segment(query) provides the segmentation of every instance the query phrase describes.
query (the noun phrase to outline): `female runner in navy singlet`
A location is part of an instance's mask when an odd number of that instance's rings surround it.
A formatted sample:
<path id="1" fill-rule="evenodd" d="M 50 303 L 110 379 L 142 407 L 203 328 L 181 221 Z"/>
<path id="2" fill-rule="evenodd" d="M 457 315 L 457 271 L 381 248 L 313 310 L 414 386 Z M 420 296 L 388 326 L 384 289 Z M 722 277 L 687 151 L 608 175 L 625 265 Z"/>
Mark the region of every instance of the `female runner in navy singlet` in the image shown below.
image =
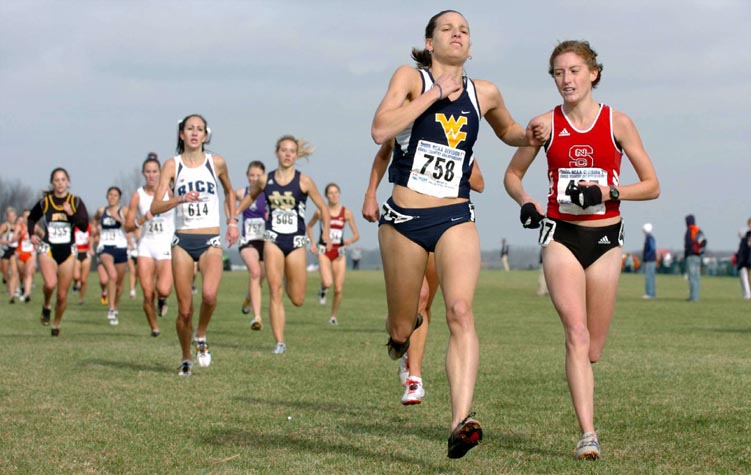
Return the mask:
<path id="1" fill-rule="evenodd" d="M 324 201 L 312 179 L 294 168 L 298 159 L 309 155 L 314 151 L 307 143 L 290 135 L 286 135 L 277 140 L 276 149 L 278 167 L 251 184 L 250 192 L 244 197 L 238 206 L 239 211 L 246 209 L 262 191 L 265 195 L 267 214 L 264 238 L 264 256 L 266 275 L 269 288 L 269 317 L 275 344 L 272 353 L 277 354 L 285 354 L 287 346 L 284 337 L 286 318 L 283 302 L 284 289 L 293 304 L 298 307 L 303 304 L 307 287 L 306 254 L 308 239 L 306 235 L 305 212 L 308 195 L 320 211 L 327 251 L 331 249 L 329 234 L 329 213 Z"/>
<path id="2" fill-rule="evenodd" d="M 477 138 L 480 120 L 484 117 L 495 133 L 504 143 L 514 146 L 535 145 L 547 126 L 542 122 L 531 124 L 526 131 L 512 118 L 496 85 L 488 81 L 469 79 L 464 72 L 464 64 L 470 56 L 470 30 L 466 20 L 459 12 L 447 10 L 432 16 L 425 30 L 425 49 L 412 51 L 418 67 L 402 66 L 397 69 L 375 114 L 370 134 L 377 144 L 394 141 L 394 155 L 389 170 L 389 179 L 394 185 L 391 197 L 384 205 L 379 224 L 379 241 L 386 285 L 388 312 L 387 324 L 389 357 L 399 359 L 408 350 L 410 333 L 423 322 L 417 313 L 420 290 L 429 253 L 434 253 L 450 333 L 446 361 L 452 411 L 448 450 L 449 458 L 461 458 L 482 439 L 482 428 L 470 414 L 479 360 L 479 346 L 472 307 L 480 266 L 480 249 L 473 206 L 469 200 L 469 179 L 474 161 L 473 146 Z"/>

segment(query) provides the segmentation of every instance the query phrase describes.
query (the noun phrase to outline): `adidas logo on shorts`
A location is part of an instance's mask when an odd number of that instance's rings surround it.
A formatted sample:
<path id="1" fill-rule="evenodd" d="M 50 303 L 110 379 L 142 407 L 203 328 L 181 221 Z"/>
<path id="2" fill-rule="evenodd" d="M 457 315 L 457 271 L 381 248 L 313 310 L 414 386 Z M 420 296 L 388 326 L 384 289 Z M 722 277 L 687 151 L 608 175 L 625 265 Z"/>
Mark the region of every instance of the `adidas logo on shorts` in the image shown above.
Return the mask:
<path id="1" fill-rule="evenodd" d="M 606 245 L 610 244 L 610 242 L 607 236 L 603 236 L 598 242 L 598 244 Z"/>

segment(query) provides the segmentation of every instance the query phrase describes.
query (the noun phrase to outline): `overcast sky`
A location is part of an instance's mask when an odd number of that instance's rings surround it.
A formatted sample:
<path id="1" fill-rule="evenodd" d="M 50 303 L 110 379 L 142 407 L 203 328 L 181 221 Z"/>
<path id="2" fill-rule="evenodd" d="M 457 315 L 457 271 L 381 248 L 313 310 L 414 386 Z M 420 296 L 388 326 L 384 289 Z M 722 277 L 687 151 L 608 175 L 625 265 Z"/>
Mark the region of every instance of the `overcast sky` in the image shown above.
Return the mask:
<path id="1" fill-rule="evenodd" d="M 521 124 L 561 102 L 552 79 L 546 74 L 549 54 L 560 39 L 588 39 L 604 65 L 603 78 L 593 96 L 628 114 L 636 124 L 663 186 L 658 201 L 624 203 L 621 208 L 626 224 L 626 250 L 642 248 L 641 224 L 652 221 L 658 247 L 682 248 L 685 214 L 694 212 L 713 249 L 736 250 L 738 231 L 751 216 L 751 3 L 747 0 L 631 0 L 623 3 L 579 0 L 522 2 L 350 1 L 77 1 L 1 0 L 0 9 L 0 172 L 6 180 L 21 180 L 38 191 L 47 186 L 51 169 L 63 165 L 70 172 L 73 192 L 81 195 L 90 210 L 105 204 L 106 188 L 134 172 L 150 150 L 164 159 L 174 154 L 177 121 L 190 113 L 204 114 L 214 134 L 210 149 L 227 159 L 234 187 L 244 186 L 247 162 L 258 159 L 275 169 L 274 141 L 285 133 L 305 138 L 318 148 L 314 155 L 297 166 L 322 188 L 330 181 L 340 183 L 343 203 L 355 211 L 364 248 L 377 248 L 376 226 L 363 221 L 360 211 L 372 158 L 377 149 L 370 136 L 371 119 L 396 67 L 410 63 L 410 48 L 423 46 L 424 29 L 431 15 L 446 8 L 460 9 L 470 24 L 473 59 L 466 64 L 467 75 L 497 83 L 514 118 Z M 498 248 L 501 237 L 518 246 L 533 245 L 537 233 L 521 229 L 517 206 L 503 191 L 502 175 L 513 152 L 483 123 L 475 150 L 486 181 L 485 193 L 473 195 L 483 250 Z M 547 192 L 545 159 L 540 154 L 525 178 L 526 187 L 540 201 Z M 621 182 L 627 184 L 636 178 L 625 157 Z M 391 186 L 383 183 L 378 201 L 387 199 Z"/>

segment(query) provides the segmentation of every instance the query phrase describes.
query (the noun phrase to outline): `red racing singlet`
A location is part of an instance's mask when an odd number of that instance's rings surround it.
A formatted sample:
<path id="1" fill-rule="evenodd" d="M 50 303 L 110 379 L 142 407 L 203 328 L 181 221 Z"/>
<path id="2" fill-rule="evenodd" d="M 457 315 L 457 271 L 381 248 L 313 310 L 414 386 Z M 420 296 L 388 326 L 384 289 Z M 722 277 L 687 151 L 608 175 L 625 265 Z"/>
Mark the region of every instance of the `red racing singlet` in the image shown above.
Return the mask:
<path id="1" fill-rule="evenodd" d="M 85 232 L 80 231 L 80 229 L 76 228 L 74 229 L 75 239 L 75 243 L 79 254 L 87 252 L 90 248 L 90 243 L 91 225 L 89 224 Z"/>
<path id="2" fill-rule="evenodd" d="M 343 235 L 346 222 L 345 211 L 345 207 L 342 206 L 338 215 L 330 215 L 330 240 L 332 245 L 332 249 L 337 248 L 343 245 Z M 324 243 L 321 235 L 319 240 L 319 244 L 323 245 Z M 321 221 L 321 232 L 323 223 Z"/>
<path id="3" fill-rule="evenodd" d="M 571 221 L 595 220 L 619 216 L 620 201 L 612 200 L 584 209 L 572 203 L 570 197 L 564 193 L 571 182 L 587 181 L 596 182 L 602 185 L 618 185 L 619 181 L 622 152 L 613 135 L 612 111 L 609 106 L 602 104 L 600 110 L 591 127 L 586 130 L 578 130 L 569 121 L 563 112 L 561 106 L 556 106 L 553 112 L 552 134 L 550 142 L 546 147 L 548 166 L 549 189 L 547 214 L 549 218 Z"/>

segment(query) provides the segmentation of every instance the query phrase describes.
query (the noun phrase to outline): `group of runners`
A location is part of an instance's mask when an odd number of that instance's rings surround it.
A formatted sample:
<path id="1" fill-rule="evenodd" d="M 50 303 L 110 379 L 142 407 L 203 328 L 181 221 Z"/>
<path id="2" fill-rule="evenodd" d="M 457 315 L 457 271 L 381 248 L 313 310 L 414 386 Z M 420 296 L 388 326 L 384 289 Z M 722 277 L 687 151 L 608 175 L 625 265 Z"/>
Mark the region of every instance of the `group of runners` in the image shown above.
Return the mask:
<path id="1" fill-rule="evenodd" d="M 620 201 L 655 199 L 661 191 L 653 165 L 629 116 L 593 99 L 592 92 L 602 78 L 603 67 L 587 41 L 561 41 L 550 55 L 548 72 L 564 102 L 530 120 L 526 129 L 513 119 L 496 84 L 467 77 L 463 67 L 470 57 L 470 28 L 462 13 L 447 9 L 433 16 L 426 26 L 424 47 L 411 50 L 416 66 L 401 66 L 394 73 L 372 121 L 372 139 L 381 146 L 374 160 L 361 214 L 366 220 L 379 223 L 378 236 L 386 290 L 388 355 L 399 362 L 400 380 L 405 387 L 402 404 L 420 404 L 425 394 L 421 368 L 433 296 L 441 289 L 449 332 L 446 365 L 451 404 L 447 456 L 459 459 L 483 440 L 483 429 L 471 409 L 481 353 L 472 306 L 480 269 L 480 246 L 470 192 L 483 190 L 484 184 L 473 149 L 483 117 L 503 143 L 517 148 L 504 175 L 505 190 L 520 207 L 520 221 L 525 228 L 539 229 L 543 268 L 550 296 L 564 329 L 566 378 L 581 433 L 574 451 L 576 459 L 597 459 L 602 454 L 594 423 L 594 379 L 592 367 L 601 357 L 614 311 L 624 235 Z M 123 241 L 128 231 L 140 230 L 137 265 L 144 296 L 144 311 L 154 336 L 159 334 L 156 316 L 173 286 L 177 297 L 176 326 L 182 353 L 178 375 L 192 375 L 194 346 L 200 367 L 212 364 L 206 332 L 215 309 L 222 272 L 221 219 L 226 219 L 225 242 L 232 247 L 237 241 L 250 275 L 242 312 L 251 315 L 250 328 L 261 331 L 261 282 L 265 276 L 269 292 L 269 321 L 276 355 L 286 353 L 284 293 L 295 306 L 302 306 L 307 290 L 306 250 L 318 254 L 321 282 L 318 301 L 325 304 L 328 289 L 334 287 L 330 323 L 337 325 L 345 268 L 342 250 L 360 237 L 351 210 L 341 205 L 339 185 L 327 184 L 323 198 L 312 179 L 295 168 L 297 160 L 314 152 L 310 144 L 289 134 L 276 141 L 277 168 L 267 173 L 262 162 L 254 161 L 247 168 L 248 186 L 233 190 L 224 157 L 204 151 L 212 135 L 206 119 L 193 113 L 178 123 L 176 156 L 160 165 L 155 156 L 142 163 L 146 184 L 133 194 L 127 209 L 120 206 L 120 190 L 113 186 L 107 193 L 107 205 L 97 211 L 100 257 L 108 275 L 109 320 L 116 323 L 124 269 Z M 69 287 L 74 274 L 73 228 L 88 229 L 88 213 L 82 201 L 68 192 L 69 176 L 63 168 L 51 172 L 51 189 L 31 210 L 27 223 L 31 242 L 37 250 L 44 283 L 43 321 L 50 322 L 52 293 L 58 289 L 51 334 L 58 335 Z M 522 180 L 541 148 L 547 157 L 549 191 L 545 207 L 526 192 Z M 387 169 L 393 192 L 380 207 L 376 201 L 376 190 Z M 639 179 L 633 184 L 621 184 L 621 161 L 625 153 Z M 197 326 L 193 325 L 193 279 L 196 271 L 202 275 Z M 306 227 L 305 218 L 308 197 L 317 209 Z M 320 239 L 315 243 L 313 226 L 320 221 Z"/>

